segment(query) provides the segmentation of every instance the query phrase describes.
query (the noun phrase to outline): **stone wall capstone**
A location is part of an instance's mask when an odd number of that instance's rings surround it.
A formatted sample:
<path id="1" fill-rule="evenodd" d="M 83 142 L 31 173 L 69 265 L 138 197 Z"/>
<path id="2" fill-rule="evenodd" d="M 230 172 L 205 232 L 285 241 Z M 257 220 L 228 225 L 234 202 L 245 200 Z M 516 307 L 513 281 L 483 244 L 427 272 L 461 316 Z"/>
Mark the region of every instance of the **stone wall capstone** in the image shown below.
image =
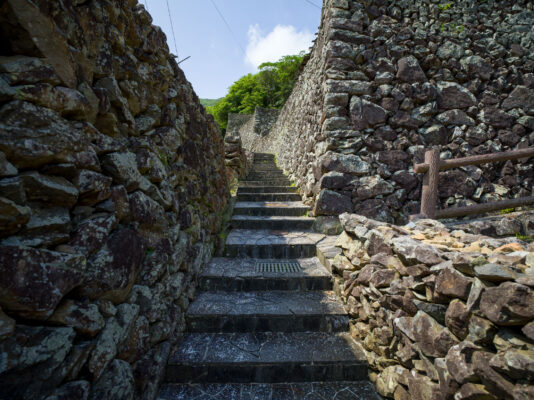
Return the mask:
<path id="1" fill-rule="evenodd" d="M 405 223 L 409 215 L 418 213 L 422 176 L 413 173 L 412 164 L 423 160 L 425 148 L 440 146 L 442 160 L 534 146 L 534 5 L 533 1 L 461 0 L 441 3 L 433 0 L 325 0 L 321 24 L 313 49 L 277 122 L 263 142 L 264 151 L 274 152 L 280 164 L 299 186 L 306 200 L 314 204 L 315 215 L 338 215 L 343 212 L 353 212 L 388 222 Z M 439 201 L 442 208 L 533 195 L 534 162 L 507 162 L 461 168 L 440 173 Z"/>
<path id="2" fill-rule="evenodd" d="M 212 117 L 208 116 L 168 48 L 161 28 L 152 25 L 152 17 L 137 0 L 62 0 L 5 0 L 0 6 L 0 399 L 154 399 L 173 343 L 185 326 L 184 314 L 195 292 L 195 279 L 202 266 L 209 260 L 229 195 L 222 137 Z"/>

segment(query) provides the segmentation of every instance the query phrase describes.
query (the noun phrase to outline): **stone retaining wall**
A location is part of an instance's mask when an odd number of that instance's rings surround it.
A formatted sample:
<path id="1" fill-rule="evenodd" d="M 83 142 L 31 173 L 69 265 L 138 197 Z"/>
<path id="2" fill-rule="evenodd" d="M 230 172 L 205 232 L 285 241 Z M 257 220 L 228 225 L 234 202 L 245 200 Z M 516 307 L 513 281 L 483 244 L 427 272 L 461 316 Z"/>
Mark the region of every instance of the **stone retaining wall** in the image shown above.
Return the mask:
<path id="1" fill-rule="evenodd" d="M 229 114 L 229 118 L 227 131 L 232 135 L 240 137 L 244 148 L 250 152 L 259 152 L 272 153 L 273 149 L 269 139 L 269 135 L 273 126 L 279 117 L 280 111 L 276 109 L 268 109 L 261 107 L 256 107 L 254 114 Z"/>
<path id="2" fill-rule="evenodd" d="M 0 399 L 153 399 L 175 337 L 184 330 L 184 314 L 194 294 L 196 275 L 204 264 L 209 260 L 229 194 L 225 168 L 223 139 L 211 116 L 207 115 L 169 50 L 161 28 L 153 26 L 150 14 L 135 0 L 79 0 L 75 1 L 11 0 L 0 2 L 0 244 Z"/>
<path id="3" fill-rule="evenodd" d="M 371 377 L 382 395 L 396 400 L 483 399 L 527 400 L 534 397 L 534 246 L 514 238 L 497 239 L 447 228 L 437 221 L 422 220 L 399 227 L 351 214 L 341 214 L 340 219 L 344 230 L 333 247 L 321 251 L 326 263 L 336 275 L 336 290 L 345 303 L 351 318 L 351 335 L 363 346 L 372 370 Z M 532 212 L 528 218 L 534 221 Z"/>
<path id="4" fill-rule="evenodd" d="M 422 161 L 425 147 L 440 146 L 442 159 L 534 146 L 534 5 L 533 1 L 467 0 L 444 2 L 425 0 L 326 0 L 321 25 L 312 51 L 293 91 L 271 133 L 264 139 L 266 148 L 273 148 L 282 167 L 288 171 L 307 199 L 314 204 L 316 215 L 338 215 L 343 212 L 354 212 L 388 222 L 405 223 L 408 215 L 418 213 L 422 176 L 413 174 L 411 163 Z M 508 162 L 451 170 L 440 174 L 439 202 L 445 207 L 493 201 L 506 198 L 533 195 L 534 162 Z"/>

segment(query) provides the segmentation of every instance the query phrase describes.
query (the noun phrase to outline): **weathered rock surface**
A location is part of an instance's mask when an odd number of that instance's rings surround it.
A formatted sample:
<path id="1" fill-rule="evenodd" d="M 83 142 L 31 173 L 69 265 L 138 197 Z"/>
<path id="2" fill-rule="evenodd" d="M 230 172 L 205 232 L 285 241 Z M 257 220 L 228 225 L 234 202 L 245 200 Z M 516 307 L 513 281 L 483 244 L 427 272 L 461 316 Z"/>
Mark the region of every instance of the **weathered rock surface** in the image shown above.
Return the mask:
<path id="1" fill-rule="evenodd" d="M 436 220 L 416 220 L 402 227 L 388 224 L 354 214 L 341 214 L 340 220 L 343 231 L 335 243 L 337 253 L 327 248 L 320 250 L 336 275 L 338 294 L 343 300 L 352 319 L 352 336 L 364 347 L 377 390 L 389 399 L 529 399 L 533 376 L 534 332 L 532 325 L 532 287 L 522 283 L 528 275 L 521 276 L 528 267 L 525 263 L 532 250 L 515 237 L 497 238 L 466 232 L 476 228 L 464 222 L 449 227 Z"/>
<path id="2" fill-rule="evenodd" d="M 169 352 L 185 326 L 184 315 L 195 289 L 197 274 L 209 260 L 216 246 L 230 195 L 223 137 L 212 117 L 208 116 L 169 50 L 162 30 L 154 25 L 144 5 L 137 1 L 108 2 L 103 0 L 59 2 L 5 1 L 0 5 L 0 277 L 0 399 L 155 399 Z M 142 301 L 131 294 L 134 285 L 142 282 L 150 296 Z"/>
<path id="3" fill-rule="evenodd" d="M 4 310 L 9 311 L 26 318 L 45 319 L 50 316 L 62 298 L 72 290 L 82 284 L 86 263 L 83 256 L 75 254 L 68 254 L 24 247 L 12 246 L 0 246 L 0 305 Z"/>
<path id="4" fill-rule="evenodd" d="M 425 147 L 439 145 L 442 158 L 449 159 L 509 150 L 533 145 L 534 117 L 532 113 L 533 105 L 531 24 L 517 25 L 515 16 L 525 11 L 524 20 L 530 21 L 530 2 L 526 0 L 512 3 L 501 1 L 476 5 L 459 2 L 444 5 L 429 1 L 413 0 L 399 3 L 392 0 L 367 2 L 331 0 L 325 4 L 326 9 L 316 41 L 300 72 L 295 88 L 276 121 L 261 136 L 253 133 L 253 117 L 233 116 L 245 148 L 252 151 L 275 152 L 279 164 L 297 184 L 305 198 L 315 205 L 322 197 L 322 190 L 331 190 L 343 195 L 355 187 L 363 194 L 352 195 L 352 211 L 387 222 L 406 223 L 409 216 L 419 212 L 421 176 L 413 172 L 410 165 L 423 161 Z M 509 163 L 508 169 L 486 163 L 466 173 L 454 169 L 448 183 L 440 181 L 439 209 L 497 200 L 492 184 L 499 184 L 509 190 L 498 195 L 499 199 L 530 195 L 534 177 L 533 170 L 522 161 Z M 330 184 L 330 177 L 323 180 L 323 176 L 334 172 L 364 176 L 379 176 L 392 186 L 387 194 L 367 187 L 368 182 Z M 413 186 L 405 187 L 393 177 L 396 172 L 402 172 L 416 182 Z M 338 159 L 346 157 L 358 159 L 358 168 L 352 168 Z M 448 186 L 448 190 L 441 190 L 442 185 Z"/>

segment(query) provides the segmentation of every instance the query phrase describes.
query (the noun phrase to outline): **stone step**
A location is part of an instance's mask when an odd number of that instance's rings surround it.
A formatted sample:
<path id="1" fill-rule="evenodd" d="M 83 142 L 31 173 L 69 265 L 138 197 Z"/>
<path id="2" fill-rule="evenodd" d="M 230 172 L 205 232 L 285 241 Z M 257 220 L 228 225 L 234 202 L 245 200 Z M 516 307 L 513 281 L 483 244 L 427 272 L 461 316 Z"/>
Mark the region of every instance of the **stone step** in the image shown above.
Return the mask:
<path id="1" fill-rule="evenodd" d="M 330 381 L 358 381 L 367 379 L 367 367 L 363 352 L 347 333 L 335 334 L 319 332 L 304 332 L 292 333 L 266 332 L 254 334 L 250 333 L 214 334 L 198 333 L 186 334 L 174 353 L 169 358 L 166 374 L 166 381 L 174 383 L 262 383 Z"/>
<path id="2" fill-rule="evenodd" d="M 348 317 L 341 303 L 333 292 L 329 291 L 264 291 L 242 292 L 217 292 L 200 292 L 189 306 L 186 317 L 188 332 L 306 332 L 310 331 L 319 332 L 339 332 L 348 330 Z"/>
<path id="3" fill-rule="evenodd" d="M 285 175 L 281 172 L 271 172 L 261 173 L 256 172 L 252 173 L 249 173 L 246 178 L 246 180 L 252 181 L 263 180 L 271 180 L 284 179 L 288 179 L 286 175 Z"/>
<path id="4" fill-rule="evenodd" d="M 332 277 L 317 258 L 300 259 L 287 261 L 297 262 L 303 270 L 292 272 L 263 272 L 257 271 L 257 264 L 267 260 L 243 259 L 214 258 L 204 269 L 199 278 L 199 290 L 204 291 L 253 291 L 282 290 L 294 291 L 301 290 L 332 290 Z M 272 260 L 274 264 L 287 260 Z"/>
<path id="5" fill-rule="evenodd" d="M 190 400 L 194 399 L 227 400 L 297 400 L 305 399 L 314 400 L 334 399 L 339 400 L 377 400 L 381 399 L 370 382 L 362 381 L 355 381 L 351 382 L 300 382 L 269 384 L 251 383 L 208 384 L 163 384 L 157 400 Z"/>
<path id="6" fill-rule="evenodd" d="M 278 179 L 258 180 L 241 180 L 239 181 L 239 185 L 248 186 L 257 186 L 255 187 L 262 186 L 290 186 L 291 182 L 286 178 L 282 179 Z"/>
<path id="7" fill-rule="evenodd" d="M 253 165 L 249 171 L 250 172 L 283 172 L 281 169 L 274 165 Z"/>
<path id="8" fill-rule="evenodd" d="M 233 215 L 265 216 L 306 216 L 310 209 L 310 208 L 299 201 L 293 202 L 289 201 L 283 202 L 245 202 L 237 201 L 234 206 Z"/>
<path id="9" fill-rule="evenodd" d="M 226 240 L 224 255 L 227 257 L 246 257 L 266 259 L 288 259 L 316 257 L 316 244 L 324 239 L 324 235 L 315 233 L 299 231 L 254 230 L 240 229 L 233 229 L 229 234 Z"/>
<path id="10" fill-rule="evenodd" d="M 248 186 L 240 184 L 238 187 L 238 193 L 298 193 L 298 187 L 289 186 L 283 185 L 285 186 Z"/>
<path id="11" fill-rule="evenodd" d="M 250 202 L 263 202 L 270 201 L 268 202 L 276 201 L 274 202 L 285 201 L 301 201 L 301 196 L 297 193 L 237 193 L 237 201 Z"/>
<path id="12" fill-rule="evenodd" d="M 257 216 L 235 215 L 232 217 L 231 224 L 232 228 L 237 229 L 261 229 L 291 231 L 307 231 L 312 229 L 315 219 L 310 217 L 288 216 Z"/>

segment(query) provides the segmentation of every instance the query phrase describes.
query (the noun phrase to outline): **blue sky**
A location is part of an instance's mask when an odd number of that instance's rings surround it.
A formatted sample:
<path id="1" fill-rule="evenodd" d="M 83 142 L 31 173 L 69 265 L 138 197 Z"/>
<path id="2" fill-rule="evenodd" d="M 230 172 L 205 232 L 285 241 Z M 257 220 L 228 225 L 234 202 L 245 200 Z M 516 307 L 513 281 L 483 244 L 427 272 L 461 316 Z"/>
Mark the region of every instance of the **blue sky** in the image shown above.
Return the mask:
<path id="1" fill-rule="evenodd" d="M 188 56 L 192 57 L 180 65 L 200 98 L 219 98 L 225 95 L 229 86 L 243 75 L 256 72 L 259 64 L 266 61 L 277 61 L 282 55 L 295 54 L 309 48 L 319 25 L 322 0 L 168 0 L 172 17 L 176 39 L 176 46 L 180 60 Z M 176 53 L 166 0 L 137 0 L 146 5 L 154 20 L 153 24 L 161 26 L 166 34 L 171 53 Z M 213 1 L 230 26 L 232 33 L 227 27 L 212 3 Z"/>

